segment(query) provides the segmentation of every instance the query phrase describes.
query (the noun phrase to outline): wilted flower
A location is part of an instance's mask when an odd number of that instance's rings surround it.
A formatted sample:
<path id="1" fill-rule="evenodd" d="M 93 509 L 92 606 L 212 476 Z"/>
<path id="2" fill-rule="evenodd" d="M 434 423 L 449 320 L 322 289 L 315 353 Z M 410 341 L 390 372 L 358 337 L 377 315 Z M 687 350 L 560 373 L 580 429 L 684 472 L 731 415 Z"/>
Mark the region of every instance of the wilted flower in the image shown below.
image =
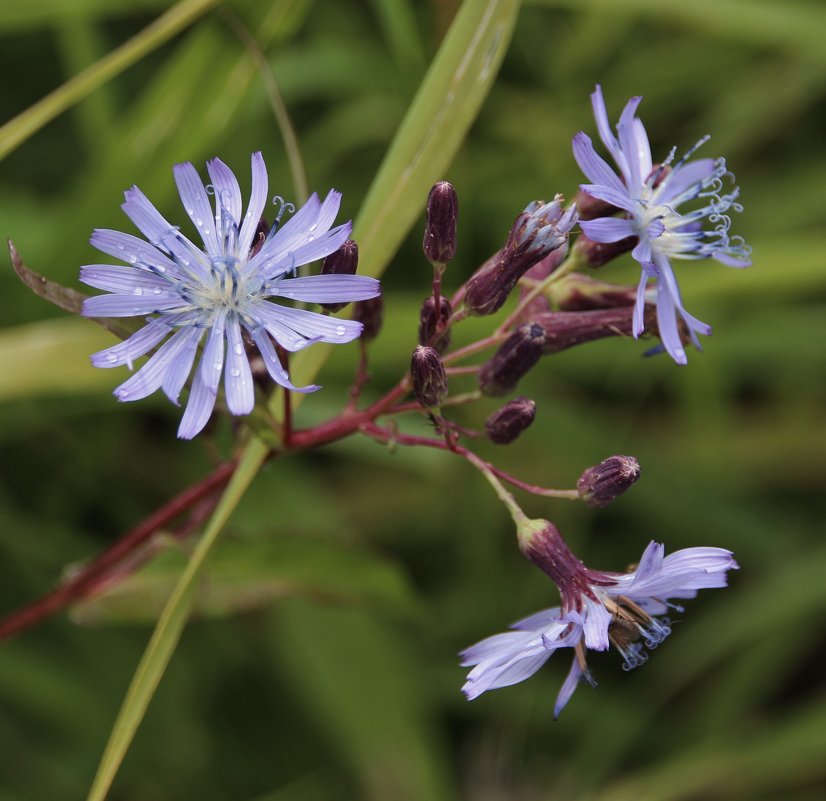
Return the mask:
<path id="1" fill-rule="evenodd" d="M 283 387 L 300 392 L 315 391 L 317 386 L 294 388 L 279 360 L 272 340 L 288 351 L 297 351 L 315 342 L 345 343 L 359 336 L 362 324 L 274 303 L 270 299 L 283 298 L 316 303 L 340 303 L 375 297 L 379 292 L 379 282 L 369 277 L 333 274 L 291 278 L 297 267 L 331 254 L 346 241 L 351 229 L 350 222 L 331 228 L 340 204 L 340 193 L 331 190 L 323 202 L 315 194 L 283 227 L 274 226 L 262 241 L 254 241 L 267 201 L 267 172 L 260 152 L 252 155 L 252 191 L 246 214 L 242 214 L 241 192 L 235 174 L 217 158 L 207 163 L 211 184 L 205 188 L 191 163 L 175 165 L 174 174 L 183 206 L 204 241 L 203 250 L 165 220 L 137 186 L 126 191 L 123 210 L 148 241 L 113 230 L 95 230 L 90 243 L 103 252 L 125 262 L 127 266 L 91 265 L 81 268 L 81 281 L 111 293 L 87 299 L 82 312 L 88 316 L 128 317 L 149 315 L 147 325 L 123 342 L 92 355 L 95 367 L 129 365 L 166 339 L 154 355 L 114 393 L 121 402 L 142 399 L 160 388 L 175 403 L 193 368 L 197 348 L 208 334 L 177 436 L 190 439 L 204 427 L 213 409 L 223 373 L 228 410 L 235 415 L 250 413 L 254 404 L 253 385 L 242 330 L 254 341 L 272 378 Z M 214 212 L 207 195 L 214 195 Z"/>
<path id="2" fill-rule="evenodd" d="M 522 550 L 558 584 L 563 605 L 541 611 L 513 624 L 510 631 L 492 636 L 461 652 L 462 666 L 473 666 L 462 689 L 470 701 L 488 690 L 513 685 L 533 675 L 560 648 L 573 648 L 575 652 L 570 671 L 556 699 L 555 716 L 564 708 L 582 679 L 596 686 L 587 666 L 585 649 L 606 650 L 612 645 L 623 657 L 625 670 L 634 669 L 648 660 L 647 651 L 657 647 L 671 634 L 670 618 L 662 616 L 670 609 L 684 611 L 671 600 L 694 598 L 700 589 L 724 587 L 727 583 L 727 571 L 738 567 L 729 550 L 712 547 L 692 547 L 664 556 L 664 545 L 652 541 L 645 550 L 636 569 L 623 574 L 591 570 L 573 555 L 554 527 L 546 521 L 530 521 L 531 531 L 522 540 Z"/>
<path id="3" fill-rule="evenodd" d="M 611 204 L 627 213 L 624 218 L 602 217 L 581 223 L 582 231 L 596 243 L 614 243 L 631 236 L 639 238 L 632 254 L 642 267 L 635 308 L 634 335 L 638 337 L 644 328 L 643 308 L 648 280 L 655 281 L 659 332 L 665 348 L 677 363 L 685 364 L 687 360 L 679 331 L 677 315 L 682 318 L 692 342 L 699 348 L 697 333 L 710 334 L 710 327 L 685 311 L 670 259 L 698 259 L 711 257 L 729 266 L 749 267 L 749 249 L 740 237 L 729 237 L 730 212 L 743 210 L 737 200 L 739 191 L 736 186 L 724 193 L 724 180 L 735 180 L 722 158 L 689 161 L 690 156 L 708 137 L 701 140 L 673 165 L 674 149 L 661 165 L 654 167 L 647 135 L 640 119 L 634 116 L 642 97 L 634 97 L 627 104 L 617 125 L 617 137 L 611 130 L 601 89 L 598 85 L 591 98 L 599 135 L 617 165 L 619 175 L 596 153 L 589 137 L 581 131 L 573 139 L 573 150 L 577 162 L 592 184 L 580 186 L 590 196 Z M 679 212 L 677 207 L 696 200 L 696 207 Z"/>

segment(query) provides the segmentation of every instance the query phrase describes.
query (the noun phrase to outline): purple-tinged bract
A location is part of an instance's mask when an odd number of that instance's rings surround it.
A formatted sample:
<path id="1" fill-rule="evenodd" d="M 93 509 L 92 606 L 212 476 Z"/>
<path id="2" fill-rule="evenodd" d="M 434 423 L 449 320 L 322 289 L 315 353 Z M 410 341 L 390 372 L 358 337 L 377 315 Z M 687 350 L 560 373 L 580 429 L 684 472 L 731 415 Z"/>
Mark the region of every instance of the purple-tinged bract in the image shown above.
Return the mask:
<path id="1" fill-rule="evenodd" d="M 575 135 L 573 142 L 574 157 L 591 183 L 580 187 L 585 193 L 626 213 L 620 218 L 607 216 L 581 222 L 581 229 L 596 243 L 614 243 L 631 236 L 638 239 L 632 254 L 642 267 L 635 308 L 634 335 L 639 336 L 644 329 L 644 309 L 646 289 L 650 280 L 655 284 L 658 328 L 664 347 L 678 364 L 687 363 L 678 321 L 680 317 L 694 346 L 700 347 L 697 334 L 710 335 L 711 328 L 684 310 L 678 284 L 671 265 L 672 259 L 699 259 L 711 257 L 731 267 L 748 267 L 750 250 L 740 237 L 730 237 L 730 212 L 743 210 L 737 199 L 740 192 L 736 186 L 724 192 L 725 182 L 735 180 L 722 158 L 689 160 L 694 151 L 709 138 L 704 138 L 674 164 L 674 149 L 662 164 L 654 166 L 646 130 L 636 112 L 642 97 L 631 97 L 620 117 L 615 135 L 610 126 L 601 89 L 598 85 L 591 98 L 598 131 L 601 139 L 616 164 L 619 175 L 596 153 L 591 140 L 583 131 Z"/>
<path id="2" fill-rule="evenodd" d="M 244 214 L 239 183 L 231 170 L 217 158 L 206 164 L 211 183 L 205 187 L 191 163 L 175 165 L 174 176 L 183 205 L 203 240 L 203 247 L 194 244 L 174 225 L 170 224 L 136 186 L 126 191 L 122 209 L 147 240 L 113 230 L 95 230 L 90 243 L 126 265 L 89 265 L 81 268 L 81 281 L 110 293 L 86 299 L 83 315 L 109 317 L 145 316 L 148 323 L 127 340 L 91 356 L 95 367 L 132 366 L 135 360 L 161 345 L 143 366 L 114 391 L 120 401 L 139 400 L 160 389 L 176 404 L 195 362 L 197 349 L 205 341 L 177 436 L 188 440 L 201 431 L 213 411 L 222 375 L 228 410 L 235 415 L 249 414 L 254 405 L 254 389 L 243 333 L 255 344 L 273 380 L 285 388 L 301 392 L 313 392 L 318 386 L 294 387 L 278 357 L 274 342 L 287 351 L 297 351 L 315 342 L 346 343 L 360 336 L 362 324 L 272 302 L 276 297 L 321 304 L 342 303 L 373 298 L 379 294 L 379 283 L 370 277 L 331 274 L 295 277 L 296 268 L 332 254 L 346 241 L 351 230 L 351 222 L 332 227 L 342 196 L 333 189 L 322 202 L 315 193 L 283 226 L 273 225 L 263 242 L 254 241 L 269 198 L 266 167 L 259 151 L 252 155 L 251 198 Z"/>
<path id="3" fill-rule="evenodd" d="M 727 571 L 738 567 L 729 550 L 713 547 L 687 548 L 665 556 L 662 544 L 652 542 L 646 548 L 636 569 L 624 574 L 596 571 L 587 568 L 569 551 L 554 528 L 545 521 L 531 521 L 539 523 L 529 544 L 522 544 L 526 554 L 558 583 L 562 597 L 562 605 L 541 611 L 513 624 L 510 631 L 487 638 L 461 652 L 462 666 L 473 666 L 462 689 L 470 701 L 486 691 L 515 684 L 531 676 L 560 648 L 574 648 L 574 656 L 570 671 L 556 699 L 555 716 L 564 708 L 581 680 L 596 686 L 586 664 L 586 649 L 605 650 L 612 646 L 623 656 L 625 670 L 634 669 L 648 660 L 647 651 L 657 647 L 671 632 L 669 617 L 662 616 L 669 610 L 684 611 L 672 600 L 694 598 L 700 589 L 725 587 L 727 582 Z"/>

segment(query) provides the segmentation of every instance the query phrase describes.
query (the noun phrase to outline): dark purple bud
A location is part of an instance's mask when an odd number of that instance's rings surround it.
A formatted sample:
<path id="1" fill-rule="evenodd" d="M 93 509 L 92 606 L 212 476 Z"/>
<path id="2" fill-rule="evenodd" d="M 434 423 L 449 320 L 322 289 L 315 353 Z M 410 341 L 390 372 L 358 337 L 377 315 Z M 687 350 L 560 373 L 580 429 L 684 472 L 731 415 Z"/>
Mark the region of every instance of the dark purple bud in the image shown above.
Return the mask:
<path id="1" fill-rule="evenodd" d="M 431 262 L 443 264 L 453 259 L 456 247 L 456 233 L 458 210 L 458 200 L 454 187 L 448 181 L 440 181 L 433 186 L 428 197 L 426 212 L 427 219 L 423 241 L 423 247 L 425 255 Z"/>
<path id="2" fill-rule="evenodd" d="M 430 345 L 440 353 L 444 352 L 450 344 L 451 336 L 450 329 L 445 328 L 437 334 L 438 325 L 444 326 L 450 318 L 452 313 L 451 304 L 444 296 L 440 296 L 439 316 L 436 312 L 435 299 L 431 295 L 423 303 L 421 308 L 418 335 L 420 345 Z"/>
<path id="3" fill-rule="evenodd" d="M 584 471 L 577 482 L 577 488 L 581 499 L 591 507 L 598 508 L 604 507 L 631 487 L 639 478 L 641 469 L 637 459 L 629 456 L 615 455 Z"/>
<path id="4" fill-rule="evenodd" d="M 620 212 L 621 209 L 603 200 L 592 197 L 583 191 L 579 189 L 574 196 L 573 202 L 576 206 L 580 220 L 585 221 L 603 217 L 609 217 Z"/>
<path id="5" fill-rule="evenodd" d="M 479 385 L 483 394 L 490 396 L 503 396 L 513 391 L 522 377 L 536 364 L 542 354 L 546 338 L 544 328 L 536 322 L 520 325 L 502 345 L 494 356 L 483 365 L 479 374 Z"/>
<path id="6" fill-rule="evenodd" d="M 485 424 L 486 433 L 489 439 L 496 444 L 510 444 L 525 430 L 532 424 L 535 418 L 536 408 L 535 402 L 523 396 L 510 401 L 489 417 Z"/>
<path id="7" fill-rule="evenodd" d="M 582 262 L 593 268 L 602 266 L 623 254 L 632 250 L 638 243 L 638 237 L 630 236 L 615 242 L 607 243 L 594 242 L 582 232 L 575 245 L 575 250 Z"/>
<path id="8" fill-rule="evenodd" d="M 259 222 L 253 237 L 249 257 L 250 259 L 258 253 L 262 247 L 269 233 L 270 227 L 263 215 L 259 221 Z"/>
<path id="9" fill-rule="evenodd" d="M 353 319 L 363 324 L 363 330 L 361 336 L 361 340 L 365 342 L 375 339 L 378 335 L 381 329 L 383 322 L 383 296 L 381 294 L 373 298 L 357 302 L 354 308 Z"/>
<path id="10" fill-rule="evenodd" d="M 633 306 L 610 309 L 602 309 L 578 312 L 550 312 L 535 316 L 533 322 L 540 324 L 546 333 L 542 349 L 543 355 L 553 354 L 584 343 L 604 338 L 618 336 L 632 336 L 633 328 Z M 654 310 L 651 306 L 649 311 L 653 314 Z"/>
<path id="11" fill-rule="evenodd" d="M 553 296 L 557 306 L 562 311 L 580 311 L 631 306 L 635 304 L 635 289 L 631 287 L 604 282 L 579 273 L 574 273 L 559 281 L 553 288 Z"/>
<path id="12" fill-rule="evenodd" d="M 411 376 L 414 394 L 420 405 L 426 408 L 438 407 L 447 395 L 448 391 L 448 384 L 444 366 L 437 351 L 431 347 L 419 345 L 414 350 L 411 361 Z"/>
<path id="13" fill-rule="evenodd" d="M 517 532 L 520 549 L 525 556 L 551 578 L 560 590 L 563 610 L 578 609 L 582 602 L 582 597 L 593 597 L 592 585 L 609 584 L 614 583 L 611 577 L 589 568 L 575 556 L 554 525 L 546 520 L 535 519 L 525 521 L 519 525 Z"/>
<path id="14" fill-rule="evenodd" d="M 467 308 L 474 315 L 482 316 L 494 313 L 504 304 L 519 279 L 532 267 L 567 242 L 569 232 L 578 218 L 574 208 L 565 211 L 562 205 L 562 196 L 558 195 L 550 204 L 537 201 L 530 204 L 515 220 L 504 248 L 471 277 L 467 284 L 464 301 Z"/>
<path id="15" fill-rule="evenodd" d="M 334 252 L 324 259 L 321 270 L 322 275 L 334 274 L 345 275 L 355 275 L 358 265 L 358 244 L 353 240 L 348 239 Z M 330 312 L 336 312 L 342 309 L 348 303 L 333 303 L 331 304 L 321 304 L 322 308 Z"/>

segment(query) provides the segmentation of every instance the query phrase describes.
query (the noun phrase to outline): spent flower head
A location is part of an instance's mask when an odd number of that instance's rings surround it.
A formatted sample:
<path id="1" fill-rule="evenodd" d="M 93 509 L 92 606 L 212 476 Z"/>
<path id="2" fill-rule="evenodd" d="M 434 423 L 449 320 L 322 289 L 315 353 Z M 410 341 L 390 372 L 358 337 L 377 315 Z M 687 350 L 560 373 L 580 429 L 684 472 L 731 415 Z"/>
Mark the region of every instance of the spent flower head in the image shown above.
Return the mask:
<path id="1" fill-rule="evenodd" d="M 634 335 L 639 336 L 645 328 L 644 313 L 645 295 L 649 280 L 655 283 L 658 328 L 664 347 L 678 364 L 687 362 L 678 322 L 681 318 L 694 345 L 701 348 L 696 334 L 710 335 L 711 328 L 684 310 L 678 284 L 672 268 L 671 260 L 713 258 L 731 267 L 749 267 L 749 249 L 741 238 L 730 236 L 731 212 L 743 210 L 737 199 L 740 191 L 735 185 L 726 190 L 726 183 L 734 180 L 723 158 L 688 160 L 709 137 L 704 137 L 674 164 L 675 150 L 658 166 L 653 164 L 649 142 L 643 123 L 635 114 L 642 97 L 631 97 L 621 115 L 614 134 L 609 123 L 601 88 L 597 86 L 591 97 L 597 128 L 602 141 L 616 164 L 619 175 L 596 153 L 591 140 L 583 131 L 575 135 L 573 142 L 574 155 L 581 169 L 592 183 L 580 186 L 583 192 L 626 213 L 622 218 L 604 216 L 581 222 L 581 229 L 595 243 L 615 243 L 630 237 L 638 238 L 632 254 L 642 268 L 637 293 L 634 322 Z"/>
<path id="2" fill-rule="evenodd" d="M 713 547 L 696 547 L 679 550 L 665 557 L 663 545 L 652 541 L 644 551 L 637 567 L 623 574 L 590 569 L 573 555 L 553 525 L 546 521 L 535 520 L 527 522 L 520 530 L 521 546 L 526 555 L 552 578 L 559 588 L 562 599 L 561 606 L 545 609 L 513 624 L 510 631 L 486 638 L 461 653 L 463 666 L 473 666 L 462 689 L 468 699 L 472 700 L 488 690 L 513 685 L 533 675 L 560 648 L 573 648 L 574 652 L 571 668 L 556 699 L 555 716 L 564 708 L 582 679 L 595 686 L 586 661 L 587 649 L 603 651 L 613 647 L 623 658 L 625 671 L 646 663 L 649 652 L 663 642 L 671 634 L 671 621 L 665 614 L 670 609 L 682 613 L 684 609 L 671 601 L 693 598 L 700 589 L 725 587 L 727 583 L 727 571 L 738 567 L 729 550 Z"/>
<path id="3" fill-rule="evenodd" d="M 110 293 L 87 299 L 82 310 L 86 316 L 146 317 L 147 324 L 123 342 L 92 355 L 96 367 L 132 366 L 135 360 L 161 345 L 145 364 L 114 391 L 120 401 L 139 400 L 161 388 L 175 404 L 192 370 L 200 343 L 206 339 L 177 436 L 190 439 L 203 429 L 214 407 L 222 374 L 228 410 L 234 415 L 248 414 L 254 406 L 254 390 L 244 335 L 256 346 L 272 379 L 285 388 L 301 392 L 315 391 L 318 386 L 294 387 L 277 354 L 274 343 L 287 351 L 297 351 L 316 342 L 347 343 L 360 335 L 362 324 L 272 302 L 275 297 L 321 304 L 336 304 L 376 297 L 380 290 L 376 279 L 346 274 L 334 274 L 294 277 L 298 267 L 334 253 L 347 239 L 351 222 L 332 227 L 342 196 L 333 189 L 322 202 L 315 193 L 283 226 L 259 226 L 268 201 L 267 171 L 259 151 L 252 155 L 252 189 L 246 213 L 242 213 L 242 197 L 236 176 L 220 159 L 212 159 L 207 165 L 211 183 L 205 187 L 192 163 L 175 165 L 174 176 L 183 205 L 202 238 L 203 247 L 192 242 L 174 225 L 170 224 L 136 186 L 126 191 L 122 209 L 147 240 L 113 230 L 95 230 L 90 241 L 98 249 L 126 264 L 82 266 L 80 279 L 87 284 Z M 287 205 L 279 198 L 282 213 Z"/>

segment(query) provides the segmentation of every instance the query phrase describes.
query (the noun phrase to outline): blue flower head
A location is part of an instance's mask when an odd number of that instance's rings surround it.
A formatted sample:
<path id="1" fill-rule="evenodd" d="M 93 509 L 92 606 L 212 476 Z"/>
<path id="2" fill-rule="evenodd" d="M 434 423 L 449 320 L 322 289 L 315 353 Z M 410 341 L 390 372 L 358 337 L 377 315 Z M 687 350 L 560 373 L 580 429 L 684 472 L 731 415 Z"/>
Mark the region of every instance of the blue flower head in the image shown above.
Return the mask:
<path id="1" fill-rule="evenodd" d="M 573 139 L 574 156 L 583 172 L 592 183 L 580 186 L 586 194 L 610 204 L 626 213 L 622 218 L 606 217 L 581 222 L 581 228 L 591 240 L 604 243 L 616 242 L 627 237 L 636 237 L 638 242 L 632 254 L 642 268 L 637 294 L 633 326 L 634 335 L 639 336 L 644 328 L 644 303 L 649 280 L 655 284 L 658 327 L 664 347 L 678 364 L 687 363 L 678 325 L 678 317 L 682 319 L 692 343 L 700 349 L 697 334 L 710 335 L 710 327 L 685 311 L 672 265 L 672 259 L 698 259 L 711 257 L 731 267 L 748 267 L 750 250 L 740 237 L 730 237 L 730 212 L 743 210 L 737 200 L 739 191 L 736 186 L 724 192 L 726 182 L 734 180 L 722 158 L 689 160 L 694 151 L 709 138 L 704 138 L 676 163 L 674 149 L 662 164 L 654 167 L 646 131 L 636 112 L 642 97 L 631 97 L 620 117 L 615 135 L 610 126 L 601 89 L 598 85 L 591 97 L 598 133 L 616 165 L 619 175 L 597 154 L 589 137 L 581 131 Z M 682 204 L 690 204 L 688 209 L 680 210 Z"/>
<path id="2" fill-rule="evenodd" d="M 205 340 L 177 436 L 188 440 L 201 431 L 213 411 L 222 375 L 228 410 L 235 415 L 249 414 L 254 405 L 254 387 L 243 333 L 255 344 L 272 379 L 291 391 L 312 392 L 319 386 L 294 387 L 277 355 L 274 343 L 291 352 L 317 342 L 346 343 L 360 336 L 362 324 L 276 303 L 276 297 L 315 303 L 343 303 L 376 297 L 380 291 L 379 282 L 370 277 L 334 274 L 293 277 L 297 268 L 333 253 L 346 241 L 351 229 L 350 221 L 332 228 L 340 203 L 340 193 L 332 190 L 322 202 L 315 193 L 282 227 L 274 226 L 265 237 L 258 227 L 267 204 L 267 171 L 259 152 L 252 155 L 251 198 L 244 214 L 239 183 L 231 170 L 217 158 L 206 164 L 211 182 L 206 188 L 191 163 L 175 165 L 174 176 L 183 205 L 204 242 L 201 248 L 165 219 L 137 187 L 127 190 L 122 208 L 146 240 L 113 230 L 94 230 L 91 245 L 127 265 L 88 265 L 81 268 L 80 281 L 109 293 L 85 300 L 83 315 L 111 317 L 146 316 L 147 324 L 125 341 L 91 356 L 96 367 L 128 366 L 163 342 L 145 364 L 113 392 L 120 401 L 136 401 L 160 389 L 175 403 L 192 371 L 199 345 Z"/>

